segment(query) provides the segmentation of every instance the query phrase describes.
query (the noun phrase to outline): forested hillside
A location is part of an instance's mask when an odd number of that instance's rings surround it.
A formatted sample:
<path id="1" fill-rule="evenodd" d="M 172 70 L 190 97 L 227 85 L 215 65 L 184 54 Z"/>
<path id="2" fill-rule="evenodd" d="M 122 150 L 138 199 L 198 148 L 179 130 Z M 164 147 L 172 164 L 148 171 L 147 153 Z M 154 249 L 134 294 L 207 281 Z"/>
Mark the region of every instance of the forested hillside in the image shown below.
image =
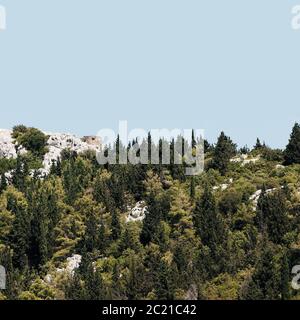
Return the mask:
<path id="1" fill-rule="evenodd" d="M 300 299 L 300 292 L 292 288 L 292 268 L 300 262 L 300 128 L 296 123 L 286 150 L 274 150 L 258 139 L 254 147 L 239 149 L 229 137 L 222 133 L 215 144 L 205 142 L 205 171 L 200 176 L 186 177 L 184 164 L 180 165 L 98 165 L 94 151 L 89 150 L 79 153 L 67 149 L 63 150 L 60 160 L 53 162 L 48 175 L 41 176 L 38 171 L 48 150 L 47 136 L 37 129 L 18 126 L 14 128 L 13 135 L 17 157 L 1 157 L 0 162 L 0 262 L 7 269 L 7 289 L 0 291 L 0 299 L 42 300 L 47 299 L 277 299 Z M 175 142 L 171 141 L 171 151 Z"/>

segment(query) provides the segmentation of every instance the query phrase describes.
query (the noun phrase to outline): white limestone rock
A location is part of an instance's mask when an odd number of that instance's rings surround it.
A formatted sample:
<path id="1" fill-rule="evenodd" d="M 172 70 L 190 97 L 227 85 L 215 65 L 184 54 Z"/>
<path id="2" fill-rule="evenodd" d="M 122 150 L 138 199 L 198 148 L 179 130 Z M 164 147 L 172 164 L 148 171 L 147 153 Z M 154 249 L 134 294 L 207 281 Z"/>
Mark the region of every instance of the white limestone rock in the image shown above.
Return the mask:
<path id="1" fill-rule="evenodd" d="M 47 143 L 49 151 L 45 154 L 43 162 L 44 171 L 42 168 L 39 173 L 42 175 L 49 173 L 52 163 L 60 158 L 62 150 L 67 149 L 80 153 L 90 150 L 98 151 L 101 149 L 101 145 L 100 138 L 93 136 L 87 136 L 82 139 L 71 134 L 59 133 L 51 133 L 43 132 L 49 136 Z M 16 147 L 14 143 L 14 139 L 12 137 L 12 130 L 0 129 L 0 157 L 9 158 L 16 158 L 17 156 Z M 19 152 L 22 154 L 26 153 L 26 150 L 19 145 Z"/>
<path id="2" fill-rule="evenodd" d="M 258 190 L 251 196 L 250 196 L 249 200 L 252 201 L 253 205 L 253 211 L 256 211 L 259 199 L 262 193 L 262 190 L 260 189 Z M 268 189 L 264 192 L 267 194 L 271 193 L 277 190 L 277 188 L 271 188 L 273 189 Z M 281 190 L 283 187 L 282 185 Z"/>
<path id="3" fill-rule="evenodd" d="M 67 259 L 67 264 L 65 268 L 59 268 L 55 270 L 59 273 L 67 272 L 71 275 L 73 275 L 75 271 L 75 270 L 79 268 L 82 258 L 82 256 L 78 254 L 75 254 L 68 258 Z"/>
<path id="4" fill-rule="evenodd" d="M 16 158 L 17 156 L 15 145 L 13 142 L 13 140 L 12 135 L 11 137 L 12 131 L 11 130 L 1 129 L 0 130 L 0 158 Z"/>
<path id="5" fill-rule="evenodd" d="M 229 186 L 233 183 L 233 179 L 231 177 L 228 181 L 228 183 L 225 183 L 218 186 L 215 186 L 211 189 L 215 190 L 219 190 L 220 189 L 222 191 L 226 191 L 224 190 L 228 189 Z"/>
<path id="6" fill-rule="evenodd" d="M 89 143 L 87 137 L 85 137 L 86 142 L 72 134 L 56 133 L 44 133 L 49 136 L 48 143 L 47 141 L 49 151 L 45 154 L 43 164 L 45 170 L 49 173 L 53 161 L 56 162 L 61 157 L 61 153 L 64 149 L 68 149 L 75 152 L 80 153 L 90 150 L 99 151 L 101 147 L 100 143 L 95 143 L 93 139 L 93 143 Z"/>
<path id="7" fill-rule="evenodd" d="M 136 204 L 130 211 L 127 217 L 126 218 L 126 223 L 138 221 L 143 221 L 145 218 L 147 208 L 145 203 L 144 201 L 140 201 L 136 203 Z"/>
<path id="8" fill-rule="evenodd" d="M 239 163 L 243 166 L 248 165 L 246 164 L 254 163 L 258 162 L 261 158 L 261 156 L 259 155 L 256 157 L 252 158 L 247 154 L 242 154 L 230 159 L 230 162 L 235 163 Z"/>

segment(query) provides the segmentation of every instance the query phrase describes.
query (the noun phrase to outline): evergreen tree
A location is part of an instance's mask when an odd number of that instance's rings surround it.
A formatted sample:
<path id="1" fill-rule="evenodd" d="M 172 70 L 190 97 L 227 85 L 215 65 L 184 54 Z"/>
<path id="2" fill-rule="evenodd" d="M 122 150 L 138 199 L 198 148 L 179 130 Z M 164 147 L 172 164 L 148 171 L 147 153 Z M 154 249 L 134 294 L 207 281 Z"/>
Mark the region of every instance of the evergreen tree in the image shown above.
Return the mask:
<path id="1" fill-rule="evenodd" d="M 191 178 L 190 187 L 190 196 L 193 201 L 195 198 L 195 181 L 194 177 Z"/>
<path id="2" fill-rule="evenodd" d="M 213 160 L 212 164 L 213 168 L 219 170 L 222 175 L 225 175 L 226 171 L 227 171 L 230 160 L 235 154 L 236 152 L 236 146 L 229 137 L 224 134 L 224 132 L 221 132 L 214 150 L 213 156 Z"/>
<path id="3" fill-rule="evenodd" d="M 192 138 L 191 143 L 193 151 L 196 147 L 197 141 L 196 143 L 195 133 L 193 129 L 192 132 Z"/>
<path id="4" fill-rule="evenodd" d="M 287 254 L 288 253 L 284 252 L 281 261 L 281 289 L 280 287 L 281 294 L 281 298 L 282 300 L 286 300 L 290 299 L 290 281 L 289 276 L 290 272 L 290 268 L 288 259 Z"/>
<path id="5" fill-rule="evenodd" d="M 45 264 L 48 260 L 49 256 L 49 228 L 48 230 L 49 224 L 48 207 L 47 198 L 47 194 L 43 192 L 38 192 L 34 197 L 30 207 L 32 217 L 31 224 L 31 238 L 30 249 L 32 262 L 35 267 L 40 267 Z"/>
<path id="6" fill-rule="evenodd" d="M 196 206 L 193 215 L 194 222 L 196 231 L 200 237 L 203 244 L 212 247 L 217 244 L 221 244 L 224 239 L 224 228 L 223 223 L 221 217 L 218 212 L 216 202 L 212 192 L 209 187 L 205 187 L 204 193 L 200 199 L 196 202 Z"/>
<path id="7" fill-rule="evenodd" d="M 275 253 L 274 249 L 271 244 L 266 243 L 263 248 L 260 256 L 256 265 L 255 270 L 253 274 L 247 289 L 243 297 L 244 299 L 253 300 L 262 300 L 260 299 L 270 300 L 279 299 L 281 296 L 281 274 L 280 270 L 281 269 L 277 270 L 275 260 Z"/>
<path id="8" fill-rule="evenodd" d="M 121 232 L 121 228 L 119 218 L 119 216 L 116 210 L 115 209 L 112 213 L 111 229 L 112 231 L 112 239 L 115 240 L 119 239 Z"/>
<path id="9" fill-rule="evenodd" d="M 166 215 L 169 211 L 169 207 L 170 205 L 166 198 L 157 200 L 152 193 L 149 197 L 148 204 L 146 212 L 146 216 L 144 220 L 142 229 L 140 237 L 140 240 L 143 245 L 146 245 L 158 238 L 159 222 L 164 219 L 165 219 Z"/>
<path id="10" fill-rule="evenodd" d="M 173 298 L 174 292 L 174 288 L 172 278 L 171 279 L 172 274 L 166 262 L 162 260 L 161 259 L 159 266 L 158 272 L 157 273 L 156 294 L 158 299 L 161 300 L 172 300 Z"/>
<path id="11" fill-rule="evenodd" d="M 270 240 L 274 242 L 279 244 L 283 242 L 284 236 L 289 229 L 289 223 L 287 215 L 287 211 L 285 193 L 283 190 L 281 190 L 273 193 L 267 194 L 263 191 L 258 202 L 257 213 L 255 220 L 256 223 L 262 233 L 267 232 Z"/>
<path id="12" fill-rule="evenodd" d="M 18 297 L 19 289 L 20 289 L 18 285 L 17 276 L 16 270 L 14 269 L 12 259 L 12 250 L 8 247 L 7 246 L 4 250 L 0 251 L 0 265 L 4 266 L 6 273 L 6 286 L 5 293 L 6 297 L 10 300 L 14 300 Z"/>
<path id="13" fill-rule="evenodd" d="M 99 243 L 97 221 L 95 214 L 93 212 L 88 215 L 86 223 L 86 228 L 84 240 L 84 245 L 86 249 L 88 252 L 92 252 L 94 249 L 98 247 Z"/>
<path id="14" fill-rule="evenodd" d="M 99 270 L 95 271 L 93 266 L 92 263 L 89 266 L 87 274 L 85 276 L 85 286 L 87 294 L 88 300 L 104 300 L 105 298 L 105 289 L 102 276 Z"/>
<path id="15" fill-rule="evenodd" d="M 65 291 L 66 299 L 71 300 L 82 300 L 86 299 L 86 293 L 82 284 L 81 277 L 80 275 L 76 270 L 73 276 L 72 276 L 67 285 Z"/>
<path id="16" fill-rule="evenodd" d="M 300 124 L 296 123 L 293 128 L 290 138 L 289 142 L 286 148 L 284 157 L 286 166 L 287 165 L 296 164 L 300 164 Z"/>
<path id="17" fill-rule="evenodd" d="M 254 150 L 258 150 L 262 149 L 263 145 L 261 143 L 259 138 L 257 138 L 256 143 L 254 147 Z"/>
<path id="18" fill-rule="evenodd" d="M 7 196 L 7 209 L 13 213 L 15 217 L 11 238 L 14 255 L 13 256 L 13 260 L 16 266 L 23 269 L 25 268 L 28 262 L 28 256 L 30 235 L 31 231 L 30 228 L 31 218 L 27 207 L 27 203 L 24 197 L 21 193 L 14 192 L 9 192 Z"/>
<path id="19" fill-rule="evenodd" d="M 6 178 L 4 173 L 1 174 L 0 189 L 0 193 L 6 189 L 7 187 L 7 183 Z"/>
<path id="20" fill-rule="evenodd" d="M 211 190 L 207 186 L 202 197 L 196 202 L 196 206 L 193 213 L 193 218 L 196 231 L 199 236 L 204 247 L 204 251 L 199 253 L 199 256 L 202 261 L 203 266 L 201 267 L 207 276 L 215 276 L 222 270 L 226 270 L 227 261 L 226 240 L 227 240 L 225 227 L 222 218 L 218 212 L 216 202 Z"/>
<path id="21" fill-rule="evenodd" d="M 138 279 L 138 275 L 137 262 L 135 256 L 131 256 L 129 262 L 129 277 L 127 285 L 127 296 L 129 300 L 136 300 L 138 296 L 138 285 L 139 287 Z"/>

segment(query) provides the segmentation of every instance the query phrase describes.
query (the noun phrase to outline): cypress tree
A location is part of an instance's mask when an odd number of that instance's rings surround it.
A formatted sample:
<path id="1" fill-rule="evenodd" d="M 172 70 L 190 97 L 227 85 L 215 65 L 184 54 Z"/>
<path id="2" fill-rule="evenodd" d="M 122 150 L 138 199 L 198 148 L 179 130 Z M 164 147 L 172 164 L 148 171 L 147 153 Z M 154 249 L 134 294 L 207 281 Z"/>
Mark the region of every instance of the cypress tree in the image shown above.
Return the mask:
<path id="1" fill-rule="evenodd" d="M 119 239 L 121 232 L 121 228 L 119 218 L 119 216 L 116 210 L 115 209 L 112 213 L 111 229 L 112 231 L 112 239 L 115 240 Z"/>
<path id="2" fill-rule="evenodd" d="M 290 285 L 290 281 L 289 279 L 290 269 L 287 254 L 285 251 L 282 258 L 281 269 L 281 299 L 284 300 L 288 300 L 290 297 L 290 289 L 289 291 Z"/>
<path id="3" fill-rule="evenodd" d="M 195 181 L 194 177 L 191 178 L 190 187 L 190 196 L 193 201 L 195 198 Z"/>
<path id="4" fill-rule="evenodd" d="M 207 276 L 213 277 L 227 269 L 227 256 L 228 254 L 226 250 L 226 229 L 222 218 L 218 212 L 216 202 L 211 190 L 207 186 L 202 197 L 196 202 L 196 206 L 193 213 L 193 219 L 196 231 L 200 238 L 202 244 L 206 249 L 202 247 L 201 251 L 199 253 L 199 257 L 201 257 L 203 266 L 201 267 Z"/>
<path id="5" fill-rule="evenodd" d="M 30 228 L 31 218 L 27 209 L 27 204 L 25 199 L 21 198 L 17 199 L 17 195 L 9 193 L 7 201 L 7 209 L 12 212 L 15 216 L 13 227 L 12 239 L 11 240 L 14 253 L 13 258 L 14 264 L 19 268 L 23 269 L 26 267 L 28 260 L 27 255 L 28 255 L 30 235 Z"/>
<path id="6" fill-rule="evenodd" d="M 296 123 L 293 128 L 290 138 L 289 142 L 286 148 L 284 157 L 284 161 L 286 165 L 296 164 L 300 164 L 300 127 L 298 123 Z"/>
<path id="7" fill-rule="evenodd" d="M 193 217 L 195 227 L 197 232 L 200 237 L 203 244 L 210 247 L 222 243 L 224 235 L 224 229 L 222 220 L 218 212 L 216 202 L 212 192 L 209 187 L 205 187 L 204 193 L 200 199 L 196 202 L 196 206 L 194 210 Z"/>

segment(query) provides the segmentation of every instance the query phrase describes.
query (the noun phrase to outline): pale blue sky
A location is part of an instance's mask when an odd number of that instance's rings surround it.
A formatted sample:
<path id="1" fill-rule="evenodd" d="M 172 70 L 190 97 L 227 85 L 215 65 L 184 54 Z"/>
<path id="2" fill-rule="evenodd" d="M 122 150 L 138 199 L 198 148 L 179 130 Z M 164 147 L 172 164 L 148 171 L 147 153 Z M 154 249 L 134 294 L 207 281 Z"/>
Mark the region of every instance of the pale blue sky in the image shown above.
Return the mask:
<path id="1" fill-rule="evenodd" d="M 300 31 L 293 31 L 290 26 L 292 6 L 300 2 L 296 0 L 87 0 L 0 0 L 7 10 L 7 30 L 0 33 L 0 128 L 7 128 L 19 123 L 35 126 L 50 131 L 66 131 L 81 135 L 92 134 L 105 127 L 115 128 L 120 120 L 128 120 L 130 128 L 204 128 L 209 141 L 214 141 L 222 129 L 238 143 L 253 145 L 257 135 L 274 147 L 285 147 L 293 123 L 300 120 Z"/>

